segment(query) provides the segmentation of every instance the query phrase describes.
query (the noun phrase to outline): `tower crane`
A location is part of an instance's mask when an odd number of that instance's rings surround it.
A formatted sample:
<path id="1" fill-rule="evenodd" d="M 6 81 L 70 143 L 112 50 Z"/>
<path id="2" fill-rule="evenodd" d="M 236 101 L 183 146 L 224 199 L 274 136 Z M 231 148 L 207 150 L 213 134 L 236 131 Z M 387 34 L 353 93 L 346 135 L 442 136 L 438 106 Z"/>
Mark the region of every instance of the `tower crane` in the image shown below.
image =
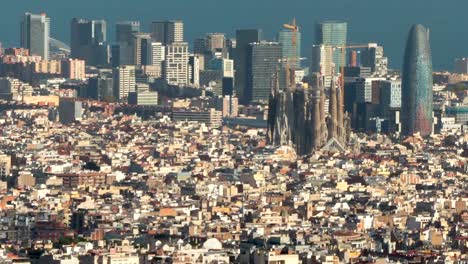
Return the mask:
<path id="1" fill-rule="evenodd" d="M 283 28 L 290 30 L 292 33 L 292 40 L 291 38 L 292 47 L 294 51 L 293 57 L 291 58 L 287 58 L 286 63 L 286 84 L 288 88 L 294 81 L 294 77 L 295 79 L 294 73 L 292 74 L 291 75 L 290 62 L 294 65 L 293 69 L 296 69 L 297 64 L 300 59 L 299 57 L 298 59 L 296 52 L 295 53 L 297 46 L 297 39 L 298 39 L 297 35 L 299 31 L 299 27 L 296 22 L 296 18 L 293 18 L 291 24 L 283 24 Z"/>

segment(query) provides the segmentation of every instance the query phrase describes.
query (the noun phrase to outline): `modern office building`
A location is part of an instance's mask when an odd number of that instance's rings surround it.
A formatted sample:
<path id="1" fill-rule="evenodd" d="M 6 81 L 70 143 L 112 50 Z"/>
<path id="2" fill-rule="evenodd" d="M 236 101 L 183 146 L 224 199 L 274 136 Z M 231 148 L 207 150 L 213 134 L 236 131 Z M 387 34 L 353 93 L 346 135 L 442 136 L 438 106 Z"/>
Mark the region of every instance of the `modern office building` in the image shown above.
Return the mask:
<path id="1" fill-rule="evenodd" d="M 151 34 L 153 41 L 162 43 L 163 45 L 167 45 L 176 42 L 184 42 L 184 25 L 182 21 L 154 21 L 151 25 Z"/>
<path id="2" fill-rule="evenodd" d="M 312 47 L 311 66 L 310 71 L 314 73 L 321 73 L 322 76 L 332 76 L 334 71 L 333 52 L 333 47 L 329 45 L 313 45 Z"/>
<path id="3" fill-rule="evenodd" d="M 380 88 L 380 92 L 381 104 L 386 107 L 393 108 L 401 108 L 402 99 L 401 90 L 401 80 L 380 80 L 382 81 L 377 81 L 379 84 Z"/>
<path id="4" fill-rule="evenodd" d="M 115 67 L 122 65 L 130 65 L 134 64 L 135 60 L 134 41 L 134 34 L 139 33 L 140 31 L 140 21 L 124 21 L 116 24 L 116 40 L 117 44 L 112 46 L 112 66 Z"/>
<path id="5" fill-rule="evenodd" d="M 106 22 L 103 20 L 88 20 L 76 18 L 73 18 L 71 24 L 71 36 L 70 40 L 71 48 L 71 58 L 85 60 L 88 65 L 97 66 L 108 65 L 109 61 L 109 47 L 106 43 L 107 39 L 107 31 Z"/>
<path id="6" fill-rule="evenodd" d="M 384 50 L 382 46 L 378 46 L 378 44 L 374 43 L 369 43 L 367 48 L 361 49 L 361 65 L 365 67 L 370 67 L 371 73 L 375 76 L 386 76 L 388 72 L 388 58 L 384 56 Z"/>
<path id="7" fill-rule="evenodd" d="M 278 33 L 277 40 L 281 44 L 282 48 L 282 57 L 283 61 L 287 62 L 291 68 L 300 68 L 301 66 L 300 58 L 301 58 L 301 31 L 293 32 L 294 31 L 284 29 Z M 295 43 L 292 43 L 294 39 Z"/>
<path id="8" fill-rule="evenodd" d="M 175 121 L 195 121 L 201 123 L 205 123 L 208 127 L 219 128 L 222 124 L 222 112 L 212 108 L 207 110 L 194 110 L 190 109 L 174 110 L 173 112 L 172 119 Z"/>
<path id="9" fill-rule="evenodd" d="M 128 99 L 128 103 L 133 105 L 148 106 L 154 106 L 158 105 L 158 92 L 156 91 L 142 90 L 137 90 L 137 91 L 129 93 Z"/>
<path id="10" fill-rule="evenodd" d="M 37 14 L 25 13 L 25 14 L 21 23 L 21 47 L 29 49 L 31 55 L 37 55 L 42 57 L 42 59 L 47 60 L 49 59 L 49 53 L 50 23 L 50 19 L 45 13 Z"/>
<path id="11" fill-rule="evenodd" d="M 333 60 L 335 67 L 335 72 L 338 73 L 341 66 L 345 66 L 342 61 L 342 57 L 341 53 L 347 50 L 337 49 L 335 47 L 345 46 L 347 43 L 347 23 L 338 21 L 327 21 L 316 24 L 316 44 L 332 45 L 335 49 L 333 53 Z"/>
<path id="12" fill-rule="evenodd" d="M 356 102 L 359 103 L 372 103 L 370 102 L 375 101 L 377 100 L 373 100 L 373 97 L 376 97 L 375 93 L 378 93 L 378 89 L 374 89 L 373 83 L 380 80 L 385 80 L 382 78 L 358 78 L 356 81 Z"/>
<path id="13" fill-rule="evenodd" d="M 459 106 L 455 106 L 447 107 L 445 110 L 447 116 L 454 117 L 455 119 L 455 123 L 458 124 L 467 125 L 468 123 L 468 105 L 457 105 Z"/>
<path id="14" fill-rule="evenodd" d="M 138 66 L 145 65 L 150 65 L 151 63 L 151 52 L 152 44 L 151 35 L 148 33 L 134 33 L 133 36 L 132 46 L 133 52 L 133 57 L 134 61 L 133 64 Z"/>
<path id="15" fill-rule="evenodd" d="M 121 66 L 114 69 L 113 72 L 114 95 L 113 97 L 120 101 L 126 101 L 128 96 L 129 92 L 134 92 L 136 83 L 135 74 L 135 66 L 131 65 L 124 65 L 126 66 Z"/>
<path id="16" fill-rule="evenodd" d="M 112 73 L 109 69 L 109 71 L 99 72 L 99 76 L 88 79 L 88 95 L 89 97 L 99 101 L 111 102 L 115 101 L 113 90 L 113 78 Z"/>
<path id="17" fill-rule="evenodd" d="M 119 43 L 123 42 L 130 43 L 132 42 L 133 38 L 133 34 L 136 33 L 140 32 L 140 22 L 138 21 L 125 21 L 121 22 L 116 23 L 116 42 Z"/>
<path id="18" fill-rule="evenodd" d="M 159 42 L 152 42 L 149 48 L 150 48 L 149 55 L 150 55 L 149 62 L 150 65 L 155 66 L 155 68 L 157 72 L 157 76 L 162 76 L 162 72 L 163 62 L 165 59 L 165 46 L 161 45 L 163 44 Z"/>
<path id="19" fill-rule="evenodd" d="M 83 113 L 82 102 L 67 98 L 61 98 L 59 102 L 59 119 L 62 124 L 66 125 L 74 122 L 80 119 L 81 119 Z"/>
<path id="20" fill-rule="evenodd" d="M 323 78 L 324 85 L 327 89 L 331 86 L 331 82 L 335 71 L 335 66 L 333 60 L 334 48 L 330 45 L 312 45 L 312 50 L 310 72 L 315 73 L 319 73 Z"/>
<path id="21" fill-rule="evenodd" d="M 168 84 L 175 85 L 185 85 L 189 83 L 189 58 L 188 43 L 184 42 L 174 42 L 166 47 L 166 52 L 164 66 L 163 75 Z"/>
<path id="22" fill-rule="evenodd" d="M 276 83 L 279 83 L 279 71 L 282 51 L 281 44 L 274 42 L 259 42 L 249 44 L 247 71 L 247 85 L 244 96 L 247 102 L 258 101 L 267 101 L 271 95 L 271 90 Z"/>
<path id="23" fill-rule="evenodd" d="M 250 48 L 249 44 L 253 43 L 257 43 L 261 41 L 261 36 L 262 32 L 258 29 L 242 29 L 236 31 L 236 35 L 235 62 L 235 87 L 236 93 L 241 103 L 247 103 L 248 99 L 245 94 L 246 89 L 248 80 L 247 76 L 248 54 Z"/>
<path id="24" fill-rule="evenodd" d="M 200 72 L 202 71 L 201 66 L 203 63 L 203 56 L 198 54 L 193 54 L 189 56 L 189 82 L 195 87 L 199 87 L 200 85 Z"/>
<path id="25" fill-rule="evenodd" d="M 234 78 L 230 77 L 224 77 L 222 80 L 222 96 L 230 96 L 234 95 Z"/>
<path id="26" fill-rule="evenodd" d="M 429 40 L 429 30 L 421 25 L 414 25 L 410 30 L 406 46 L 402 76 L 402 110 L 401 114 L 402 122 L 402 131 L 403 135 L 411 135 L 418 132 L 423 136 L 429 136 L 433 131 L 433 95 L 432 58 Z"/>

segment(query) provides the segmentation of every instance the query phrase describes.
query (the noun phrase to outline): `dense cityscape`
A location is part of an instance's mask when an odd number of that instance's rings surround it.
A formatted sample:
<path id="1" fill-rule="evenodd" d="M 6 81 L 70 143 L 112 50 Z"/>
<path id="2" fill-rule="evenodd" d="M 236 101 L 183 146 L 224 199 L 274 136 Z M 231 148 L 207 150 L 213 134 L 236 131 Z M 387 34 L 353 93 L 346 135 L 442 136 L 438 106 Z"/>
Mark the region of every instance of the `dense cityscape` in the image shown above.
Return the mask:
<path id="1" fill-rule="evenodd" d="M 235 29 L 235 36 L 214 31 L 192 40 L 184 39 L 183 20 L 125 21 L 110 25 L 104 19 L 70 18 L 70 39 L 60 40 L 50 37 L 55 20 L 46 13 L 26 13 L 18 19 L 20 45 L 9 47 L 0 45 L 0 263 L 63 264 L 153 264 L 160 263 L 247 264 L 431 263 L 468 264 L 468 57 L 454 58 L 453 71 L 433 72 L 430 29 L 418 23 L 400 34 L 407 36 L 401 68 L 392 69 L 381 43 L 351 43 L 348 28 L 353 26 L 344 21 L 321 21 L 306 32 L 295 18 L 284 22 L 274 39 L 265 38 L 261 28 Z M 314 34 L 314 45 L 304 48 L 301 32 Z M 116 39 L 107 38 L 112 29 Z"/>

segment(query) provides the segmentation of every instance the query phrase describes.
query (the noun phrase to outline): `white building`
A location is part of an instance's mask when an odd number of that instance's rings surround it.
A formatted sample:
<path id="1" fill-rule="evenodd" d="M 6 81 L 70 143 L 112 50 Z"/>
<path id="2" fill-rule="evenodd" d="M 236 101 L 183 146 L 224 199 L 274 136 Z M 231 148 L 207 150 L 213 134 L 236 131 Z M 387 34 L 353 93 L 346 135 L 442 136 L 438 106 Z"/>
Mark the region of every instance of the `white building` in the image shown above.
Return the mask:
<path id="1" fill-rule="evenodd" d="M 234 61 L 230 59 L 223 59 L 223 77 L 229 77 L 234 78 Z"/>
<path id="2" fill-rule="evenodd" d="M 383 99 L 381 100 L 391 108 L 400 108 L 401 106 L 401 80 L 382 80 L 384 81 L 379 81 L 380 91 L 380 97 Z"/>
<path id="3" fill-rule="evenodd" d="M 332 78 L 335 73 L 335 66 L 333 60 L 333 47 L 330 45 L 313 45 L 312 48 L 311 66 L 310 73 L 321 73 L 324 79 L 324 87 L 330 87 L 331 85 Z"/>
<path id="4" fill-rule="evenodd" d="M 121 100 L 125 100 L 128 96 L 129 92 L 134 92 L 136 83 L 135 76 L 135 66 L 130 65 L 121 66 L 116 68 L 113 72 L 114 80 L 114 95 L 116 99 Z"/>
<path id="5" fill-rule="evenodd" d="M 166 53 L 164 65 L 164 77 L 168 84 L 175 85 L 185 85 L 189 83 L 189 70 L 188 68 L 189 60 L 188 43 L 184 42 L 180 42 L 178 43 L 174 43 L 166 47 Z"/>
<path id="6" fill-rule="evenodd" d="M 150 65 L 155 66 L 156 70 L 157 72 L 158 70 L 158 75 L 156 76 L 161 76 L 162 74 L 162 70 L 163 62 L 165 59 L 165 46 L 161 45 L 163 44 L 159 42 L 152 42 L 150 46 L 150 50 L 149 52 L 150 56 L 149 61 Z"/>

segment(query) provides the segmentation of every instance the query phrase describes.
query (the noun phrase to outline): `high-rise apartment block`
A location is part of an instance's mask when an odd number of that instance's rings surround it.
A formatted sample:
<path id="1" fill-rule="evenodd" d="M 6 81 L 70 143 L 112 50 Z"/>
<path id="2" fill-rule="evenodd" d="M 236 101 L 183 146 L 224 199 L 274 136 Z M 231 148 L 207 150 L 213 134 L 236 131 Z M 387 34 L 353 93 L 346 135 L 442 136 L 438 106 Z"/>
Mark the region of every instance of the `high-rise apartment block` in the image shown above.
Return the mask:
<path id="1" fill-rule="evenodd" d="M 85 80 L 85 61 L 83 60 L 73 59 L 69 59 L 67 60 L 62 60 L 61 62 L 61 66 L 62 76 L 69 79 L 76 80 Z"/>

